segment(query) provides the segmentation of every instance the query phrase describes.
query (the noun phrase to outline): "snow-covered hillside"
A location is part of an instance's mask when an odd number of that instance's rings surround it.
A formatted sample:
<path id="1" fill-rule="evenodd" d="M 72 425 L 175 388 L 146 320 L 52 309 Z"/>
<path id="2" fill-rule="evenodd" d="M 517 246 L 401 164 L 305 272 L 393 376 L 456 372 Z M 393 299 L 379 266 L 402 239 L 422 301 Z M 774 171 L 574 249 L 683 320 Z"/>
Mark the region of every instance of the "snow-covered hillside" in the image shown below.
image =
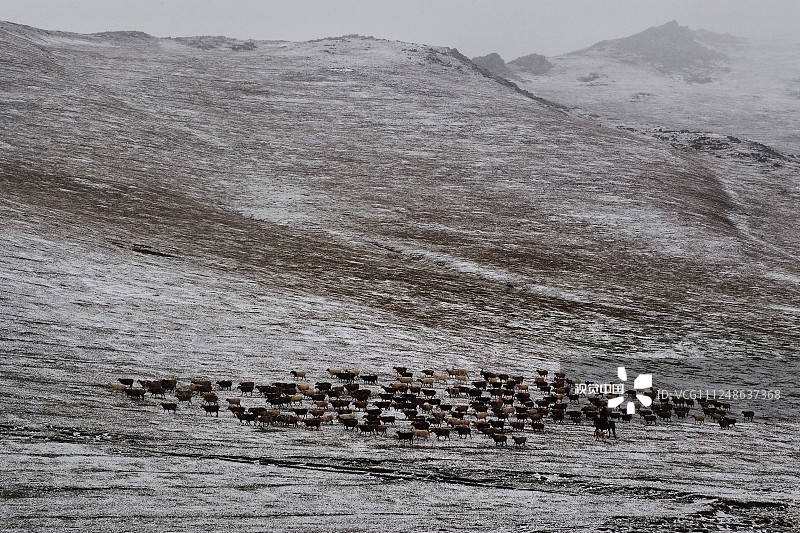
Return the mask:
<path id="1" fill-rule="evenodd" d="M 535 75 L 508 62 L 511 77 L 527 90 L 570 106 L 576 114 L 602 121 L 605 125 L 620 125 L 639 129 L 662 128 L 717 133 L 757 141 L 789 154 L 800 154 L 800 64 L 797 60 L 800 49 L 800 40 L 791 36 L 746 40 L 683 27 L 672 22 L 624 39 L 603 42 L 583 50 L 548 59 L 554 66 L 545 73 Z"/>
<path id="2" fill-rule="evenodd" d="M 244 41 L 219 37 L 161 39 L 135 32 L 75 35 L 0 23 L 0 393 L 3 399 L 3 527 L 8 530 L 169 530 L 185 526 L 210 530 L 405 531 L 421 524 L 443 530 L 593 531 L 791 529 L 797 524 L 797 386 L 789 378 L 797 371 L 800 287 L 797 159 L 736 139 L 663 131 L 647 136 L 589 122 L 487 75 L 454 50 L 350 36 L 303 43 Z M 404 446 L 394 437 L 352 436 L 336 425 L 315 431 L 241 426 L 229 414 L 208 418 L 196 404 L 166 415 L 153 397 L 139 402 L 114 394 L 106 384 L 122 377 L 253 381 L 264 383 L 290 379 L 289 369 L 306 369 L 310 384 L 329 379 L 328 367 L 357 367 L 387 385 L 397 376 L 394 367 L 507 371 L 533 381 L 537 367 L 596 382 L 614 381 L 623 363 L 632 374 L 650 372 L 661 389 L 781 390 L 781 399 L 738 399 L 735 409 L 756 409 L 757 418 L 729 430 L 680 420 L 653 426 L 620 423 L 618 440 L 595 441 L 590 426 L 549 424 L 544 435 L 530 434 L 527 448 L 499 449 L 483 437 Z M 537 84 L 564 71 L 567 58 L 555 58 L 552 73 L 524 85 L 534 96 L 563 101 Z"/>

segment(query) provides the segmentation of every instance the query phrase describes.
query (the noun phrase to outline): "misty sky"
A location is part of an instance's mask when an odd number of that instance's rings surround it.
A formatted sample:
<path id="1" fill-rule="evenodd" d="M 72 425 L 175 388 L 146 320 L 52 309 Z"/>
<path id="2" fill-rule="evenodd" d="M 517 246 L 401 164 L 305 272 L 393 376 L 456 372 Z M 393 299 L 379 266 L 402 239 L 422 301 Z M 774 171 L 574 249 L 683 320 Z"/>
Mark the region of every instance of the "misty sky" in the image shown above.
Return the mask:
<path id="1" fill-rule="evenodd" d="M 504 0 L 481 1 L 459 0 L 288 0 L 284 1 L 156 0 L 0 0 L 0 19 L 47 29 L 86 33 L 115 30 L 138 30 L 159 36 L 224 35 L 229 37 L 299 41 L 354 33 L 388 39 L 454 47 L 470 57 L 497 51 L 507 60 L 534 52 L 552 56 L 580 49 L 601 40 L 623 37 L 675 19 L 682 25 L 742 36 L 770 34 L 800 34 L 800 0 L 675 0 L 661 1 L 639 0 Z"/>

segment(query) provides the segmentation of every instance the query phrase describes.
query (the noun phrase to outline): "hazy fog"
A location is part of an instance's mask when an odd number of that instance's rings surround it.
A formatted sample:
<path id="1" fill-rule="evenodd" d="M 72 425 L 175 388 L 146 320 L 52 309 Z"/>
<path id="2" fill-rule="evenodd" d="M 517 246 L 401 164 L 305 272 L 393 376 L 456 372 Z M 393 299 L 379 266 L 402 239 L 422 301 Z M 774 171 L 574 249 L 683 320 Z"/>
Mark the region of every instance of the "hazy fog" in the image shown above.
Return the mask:
<path id="1" fill-rule="evenodd" d="M 516 0 L 486 2 L 454 0 L 409 0 L 401 2 L 378 0 L 352 0 L 244 1 L 233 3 L 214 0 L 139 1 L 101 0 L 71 1 L 47 0 L 32 2 L 25 0 L 5 0 L 0 2 L 0 19 L 47 29 L 86 33 L 114 30 L 140 30 L 158 36 L 223 35 L 242 38 L 291 40 L 296 41 L 355 33 L 389 39 L 455 47 L 470 57 L 495 51 L 508 59 L 534 52 L 552 56 L 572 51 L 606 39 L 626 36 L 675 19 L 682 25 L 745 36 L 768 34 L 800 34 L 800 3 L 793 0 L 758 1 L 680 0 L 661 2 L 638 0 L 563 0 L 559 2 Z"/>

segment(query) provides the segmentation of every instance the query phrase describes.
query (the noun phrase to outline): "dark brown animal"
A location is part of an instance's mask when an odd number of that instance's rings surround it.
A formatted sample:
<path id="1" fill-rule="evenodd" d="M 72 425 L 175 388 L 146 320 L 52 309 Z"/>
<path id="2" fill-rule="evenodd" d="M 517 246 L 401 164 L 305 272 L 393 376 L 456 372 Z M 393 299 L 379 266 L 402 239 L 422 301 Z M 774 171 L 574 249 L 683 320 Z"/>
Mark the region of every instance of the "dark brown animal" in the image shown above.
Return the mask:
<path id="1" fill-rule="evenodd" d="M 491 436 L 497 446 L 501 446 L 499 445 L 506 446 L 507 444 L 507 436 L 503 434 L 492 434 Z"/>
<path id="2" fill-rule="evenodd" d="M 211 404 L 207 405 L 201 405 L 204 410 L 207 416 L 209 416 L 213 413 L 214 415 L 218 417 L 219 416 L 218 411 L 219 413 L 219 405 L 217 404 Z"/>
<path id="3" fill-rule="evenodd" d="M 399 441 L 402 443 L 407 440 L 411 446 L 413 443 L 414 436 L 413 432 L 407 431 L 398 431 L 397 433 Z"/>
<path id="4" fill-rule="evenodd" d="M 742 411 L 743 416 L 745 421 L 753 421 L 754 415 L 754 411 Z"/>
<path id="5" fill-rule="evenodd" d="M 124 392 L 129 397 L 135 400 L 143 400 L 146 391 L 142 388 L 134 389 L 136 388 L 126 388 Z"/>
<path id="6" fill-rule="evenodd" d="M 449 440 L 450 438 L 450 429 L 446 428 L 440 428 L 436 427 L 438 428 L 432 428 L 431 431 L 437 436 L 437 440 L 444 438 Z"/>
<path id="7" fill-rule="evenodd" d="M 162 402 L 161 405 L 165 413 L 170 412 L 174 414 L 176 413 L 177 405 L 176 403 L 172 402 Z"/>

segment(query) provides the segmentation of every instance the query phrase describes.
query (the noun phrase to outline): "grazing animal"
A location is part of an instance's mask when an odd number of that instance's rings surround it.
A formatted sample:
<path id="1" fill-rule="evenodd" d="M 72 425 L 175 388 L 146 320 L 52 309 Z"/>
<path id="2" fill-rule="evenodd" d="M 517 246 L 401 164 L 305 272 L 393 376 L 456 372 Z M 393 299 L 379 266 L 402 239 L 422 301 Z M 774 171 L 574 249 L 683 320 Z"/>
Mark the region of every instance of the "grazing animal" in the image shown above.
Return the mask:
<path id="1" fill-rule="evenodd" d="M 504 434 L 492 434 L 491 436 L 497 446 L 501 446 L 499 445 L 506 446 L 507 444 L 507 436 Z"/>
<path id="2" fill-rule="evenodd" d="M 745 421 L 753 421 L 754 415 L 754 411 L 742 411 L 743 416 Z"/>
<path id="3" fill-rule="evenodd" d="M 170 412 L 174 414 L 176 413 L 177 405 L 176 403 L 172 402 L 162 402 L 161 405 L 165 413 Z"/>
<path id="4" fill-rule="evenodd" d="M 371 375 L 365 375 L 359 376 L 366 385 L 366 383 L 377 384 L 378 379 L 378 376 L 373 374 L 369 374 Z"/>
<path id="5" fill-rule="evenodd" d="M 544 424 L 541 422 L 532 422 L 532 428 L 533 432 L 544 433 Z"/>
<path id="6" fill-rule="evenodd" d="M 729 418 L 725 417 L 726 418 L 723 418 L 718 421 L 721 429 L 730 429 L 731 426 L 735 426 L 736 422 L 736 419 Z"/>
<path id="7" fill-rule="evenodd" d="M 202 396 L 204 401 L 209 404 L 214 404 L 218 403 L 219 398 L 218 397 L 215 393 L 203 393 Z"/>
<path id="8" fill-rule="evenodd" d="M 230 391 L 232 387 L 232 381 L 230 380 L 219 380 L 221 381 L 217 381 L 217 384 L 220 388 L 220 390 L 228 390 Z"/>
<path id="9" fill-rule="evenodd" d="M 135 400 L 143 400 L 146 390 L 141 388 L 137 389 L 131 388 L 127 388 L 123 390 L 127 396 Z"/>
<path id="10" fill-rule="evenodd" d="M 186 401 L 190 404 L 194 393 L 190 390 L 178 390 L 174 392 L 176 397 L 179 401 Z"/>
<path id="11" fill-rule="evenodd" d="M 375 426 L 371 424 L 358 424 L 358 428 L 363 434 L 372 433 L 374 434 L 375 430 Z"/>
<path id="12" fill-rule="evenodd" d="M 431 431 L 437 436 L 437 440 L 444 438 L 449 440 L 450 438 L 450 429 L 446 428 L 432 428 Z"/>
<path id="13" fill-rule="evenodd" d="M 694 421 L 695 419 L 695 424 L 704 424 L 705 419 L 705 415 L 697 414 L 698 415 L 693 415 Z"/>
<path id="14" fill-rule="evenodd" d="M 471 429 L 469 426 L 457 425 L 459 426 L 455 426 L 455 428 L 459 436 L 459 438 L 466 438 L 471 436 Z"/>
<path id="15" fill-rule="evenodd" d="M 242 395 L 247 394 L 252 396 L 253 390 L 255 389 L 255 385 L 254 382 L 241 382 L 237 387 L 241 392 Z"/>
<path id="16" fill-rule="evenodd" d="M 112 392 L 118 392 L 123 393 L 126 388 L 127 388 L 125 384 L 119 383 L 109 383 L 109 385 L 112 390 Z"/>
<path id="17" fill-rule="evenodd" d="M 408 441 L 410 445 L 413 445 L 414 436 L 413 432 L 409 431 L 398 431 L 397 433 L 399 441 L 401 442 Z"/>
<path id="18" fill-rule="evenodd" d="M 598 428 L 599 429 L 596 429 L 594 433 L 595 439 L 596 441 L 605 439 L 605 432 L 602 430 Z"/>
<path id="19" fill-rule="evenodd" d="M 207 405 L 203 405 L 202 407 L 204 410 L 207 416 L 210 416 L 213 412 L 218 418 L 219 414 L 219 405 L 217 404 L 211 404 Z"/>
<path id="20" fill-rule="evenodd" d="M 227 398 L 226 401 L 227 401 L 229 405 L 240 405 L 241 403 L 241 399 L 239 398 Z"/>
<path id="21" fill-rule="evenodd" d="M 521 447 L 525 445 L 527 440 L 527 436 L 514 436 L 512 437 L 516 446 Z"/>
<path id="22" fill-rule="evenodd" d="M 412 429 L 412 434 L 415 439 L 428 440 L 429 436 L 429 434 L 428 430 L 422 429 Z"/>
<path id="23" fill-rule="evenodd" d="M 298 379 L 306 379 L 306 376 L 307 372 L 305 371 L 301 371 L 293 370 L 289 372 L 292 376 Z"/>
<path id="24" fill-rule="evenodd" d="M 307 428 L 312 429 L 320 430 L 321 424 L 322 422 L 320 418 L 313 418 L 311 419 L 305 419 L 304 422 Z"/>

